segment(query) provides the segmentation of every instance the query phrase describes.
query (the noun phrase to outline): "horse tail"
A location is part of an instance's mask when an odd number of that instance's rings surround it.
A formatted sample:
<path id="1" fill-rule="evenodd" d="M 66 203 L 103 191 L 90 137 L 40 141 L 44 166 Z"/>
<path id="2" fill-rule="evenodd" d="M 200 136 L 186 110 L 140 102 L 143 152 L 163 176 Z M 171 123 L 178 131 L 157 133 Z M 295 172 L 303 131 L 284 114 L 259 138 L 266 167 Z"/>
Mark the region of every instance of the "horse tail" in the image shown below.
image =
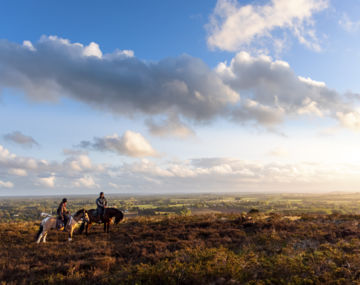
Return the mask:
<path id="1" fill-rule="evenodd" d="M 36 240 L 38 240 L 38 239 L 41 234 L 43 230 L 43 226 L 41 223 L 38 231 L 38 232 L 36 236 Z"/>

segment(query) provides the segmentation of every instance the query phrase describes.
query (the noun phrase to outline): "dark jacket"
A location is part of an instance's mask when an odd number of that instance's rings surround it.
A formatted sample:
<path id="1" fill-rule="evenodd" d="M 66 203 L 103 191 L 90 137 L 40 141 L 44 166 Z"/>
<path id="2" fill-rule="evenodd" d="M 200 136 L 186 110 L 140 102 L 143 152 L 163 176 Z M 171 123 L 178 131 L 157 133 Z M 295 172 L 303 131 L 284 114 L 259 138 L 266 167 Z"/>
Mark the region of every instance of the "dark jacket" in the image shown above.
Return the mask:
<path id="1" fill-rule="evenodd" d="M 60 218 L 63 219 L 64 219 L 64 217 L 68 212 L 66 208 L 66 206 L 62 201 L 59 205 L 58 210 L 57 208 L 57 213 Z"/>
<path id="2" fill-rule="evenodd" d="M 103 215 L 105 210 L 105 208 L 107 205 L 107 201 L 105 197 L 101 198 L 100 196 L 99 198 L 97 198 L 96 202 L 97 208 L 97 212 L 99 215 Z"/>

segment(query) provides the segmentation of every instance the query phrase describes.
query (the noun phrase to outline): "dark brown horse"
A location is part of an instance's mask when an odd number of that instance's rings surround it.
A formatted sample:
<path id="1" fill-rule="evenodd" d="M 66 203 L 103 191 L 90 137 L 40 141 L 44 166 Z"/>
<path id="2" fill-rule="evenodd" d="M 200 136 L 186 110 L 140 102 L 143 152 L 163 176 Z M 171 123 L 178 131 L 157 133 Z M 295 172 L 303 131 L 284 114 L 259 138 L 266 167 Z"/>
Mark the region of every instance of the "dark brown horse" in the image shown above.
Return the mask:
<path id="1" fill-rule="evenodd" d="M 104 232 L 105 232 L 109 233 L 110 229 L 110 224 L 113 218 L 115 218 L 114 224 L 118 224 L 124 217 L 123 212 L 115 208 L 106 208 L 103 215 L 103 219 L 102 220 L 98 214 L 97 215 L 97 210 L 93 209 L 87 211 L 89 219 L 89 221 L 88 222 L 84 221 L 81 226 L 79 232 L 82 233 L 85 228 L 86 235 L 88 235 L 88 232 L 93 223 L 100 223 L 98 224 L 104 223 Z"/>

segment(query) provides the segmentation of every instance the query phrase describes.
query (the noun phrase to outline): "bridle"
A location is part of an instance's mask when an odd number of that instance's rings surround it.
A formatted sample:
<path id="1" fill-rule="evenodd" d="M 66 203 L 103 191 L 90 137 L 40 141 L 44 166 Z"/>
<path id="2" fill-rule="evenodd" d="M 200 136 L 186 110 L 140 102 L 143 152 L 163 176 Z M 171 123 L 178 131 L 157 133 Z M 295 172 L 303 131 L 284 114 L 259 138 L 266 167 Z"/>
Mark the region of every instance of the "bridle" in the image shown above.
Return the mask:
<path id="1" fill-rule="evenodd" d="M 84 222 L 82 221 L 89 222 L 89 217 L 86 210 L 83 210 L 82 212 L 82 216 L 79 220 L 73 219 L 77 222 L 76 223 Z M 73 218 L 71 215 L 71 219 Z"/>
<path id="2" fill-rule="evenodd" d="M 86 210 L 83 210 L 83 215 L 81 219 L 79 220 L 87 222 L 88 224 L 89 220 L 89 216 Z"/>

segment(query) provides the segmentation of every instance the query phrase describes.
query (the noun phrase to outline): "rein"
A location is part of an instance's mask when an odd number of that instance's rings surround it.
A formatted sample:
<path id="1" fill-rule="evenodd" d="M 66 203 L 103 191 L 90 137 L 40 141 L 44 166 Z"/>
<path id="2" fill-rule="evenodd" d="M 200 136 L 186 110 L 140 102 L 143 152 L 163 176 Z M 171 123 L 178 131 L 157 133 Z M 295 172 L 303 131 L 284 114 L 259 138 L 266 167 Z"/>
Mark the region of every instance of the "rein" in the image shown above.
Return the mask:
<path id="1" fill-rule="evenodd" d="M 82 218 L 83 220 L 85 215 L 82 215 L 84 216 L 77 221 L 73 216 L 74 215 L 70 215 L 70 218 L 67 224 L 70 226 L 72 222 L 73 219 L 77 225 L 78 224 L 82 221 Z"/>

